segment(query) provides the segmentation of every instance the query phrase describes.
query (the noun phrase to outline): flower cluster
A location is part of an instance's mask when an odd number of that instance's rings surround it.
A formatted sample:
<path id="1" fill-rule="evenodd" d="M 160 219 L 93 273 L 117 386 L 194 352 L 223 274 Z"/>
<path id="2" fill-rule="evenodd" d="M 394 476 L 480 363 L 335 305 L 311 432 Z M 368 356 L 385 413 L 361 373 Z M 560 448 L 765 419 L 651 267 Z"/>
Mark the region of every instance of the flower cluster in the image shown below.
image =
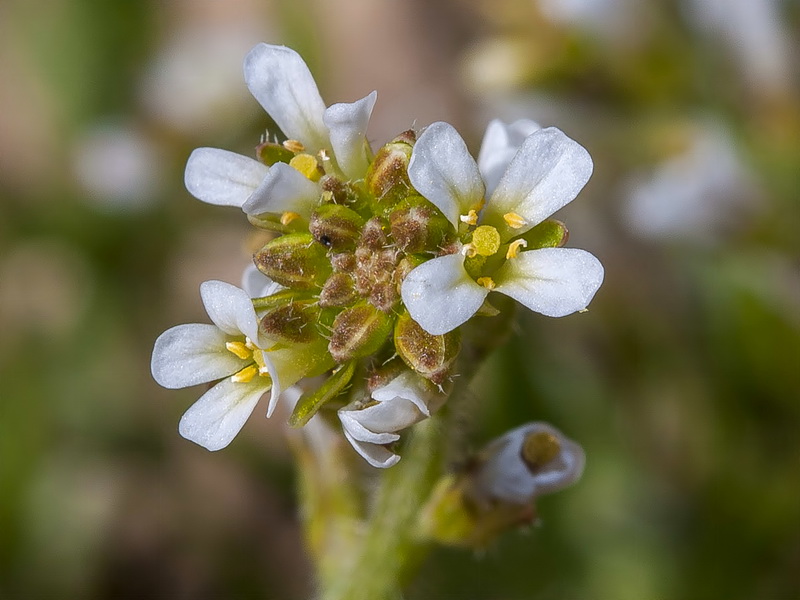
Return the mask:
<path id="1" fill-rule="evenodd" d="M 181 419 L 180 434 L 214 451 L 228 444 L 243 425 L 262 393 L 272 390 L 267 415 L 271 415 L 282 392 L 302 380 L 328 374 L 318 388 L 299 398 L 289 423 L 302 426 L 322 408 L 336 408 L 344 435 L 370 464 L 384 468 L 400 460 L 392 448 L 402 430 L 431 415 L 445 402 L 461 347 L 459 328 L 474 316 L 489 318 L 498 312 L 486 298 L 494 290 L 545 316 L 562 316 L 585 309 L 604 278 L 600 262 L 586 251 L 561 248 L 568 236 L 564 224 L 547 218 L 577 195 L 591 175 L 592 163 L 587 151 L 556 128 L 543 129 L 531 121 L 490 124 L 476 163 L 453 127 L 440 121 L 419 132 L 405 131 L 374 153 L 365 135 L 377 96 L 375 92 L 355 102 L 326 107 L 307 67 L 298 54 L 288 48 L 261 44 L 248 53 L 243 69 L 248 87 L 287 139 L 270 138 L 257 146 L 255 159 L 219 149 L 203 148 L 193 151 L 186 168 L 186 188 L 206 203 L 239 207 L 254 226 L 277 234 L 255 254 L 240 289 L 221 282 L 204 282 L 200 293 L 213 325 L 182 325 L 166 331 L 156 342 L 151 370 L 159 384 L 172 388 L 219 380 Z"/>

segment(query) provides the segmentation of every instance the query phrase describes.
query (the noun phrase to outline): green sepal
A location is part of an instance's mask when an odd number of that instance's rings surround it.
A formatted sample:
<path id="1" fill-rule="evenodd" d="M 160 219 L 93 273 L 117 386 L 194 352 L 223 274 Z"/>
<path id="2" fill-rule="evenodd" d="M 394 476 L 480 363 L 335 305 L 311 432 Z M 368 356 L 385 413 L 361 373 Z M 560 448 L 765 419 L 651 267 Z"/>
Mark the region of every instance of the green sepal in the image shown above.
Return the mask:
<path id="1" fill-rule="evenodd" d="M 527 242 L 526 250 L 545 248 L 555 248 L 563 246 L 568 241 L 569 233 L 565 224 L 560 221 L 553 219 L 549 219 L 540 223 L 521 236 L 521 238 Z"/>
<path id="2" fill-rule="evenodd" d="M 260 144 L 256 148 L 256 154 L 259 161 L 268 166 L 272 165 L 279 162 L 287 163 L 294 157 L 294 153 L 287 149 L 281 144 L 270 142 L 265 142 Z"/>
<path id="3" fill-rule="evenodd" d="M 257 268 L 265 275 L 274 281 L 284 286 L 298 290 L 308 290 L 322 287 L 332 270 L 327 255 L 327 248 L 315 241 L 310 233 L 293 233 L 276 238 L 269 242 L 260 250 L 254 254 L 254 261 Z"/>
<path id="4" fill-rule="evenodd" d="M 378 351 L 391 336 L 393 325 L 393 318 L 388 314 L 378 309 L 368 301 L 362 301 L 340 312 L 334 321 L 328 349 L 335 360 L 340 363 L 355 358 L 366 357 Z"/>
<path id="5" fill-rule="evenodd" d="M 444 383 L 460 351 L 460 335 L 457 329 L 442 335 L 432 335 L 425 330 L 405 312 L 398 317 L 394 331 L 394 343 L 397 352 L 406 364 L 418 374 L 436 384 L 440 385 Z"/>
<path id="6" fill-rule="evenodd" d="M 315 391 L 304 395 L 299 399 L 289 419 L 289 425 L 296 428 L 305 425 L 317 412 L 323 405 L 344 391 L 355 373 L 356 361 L 349 361 L 333 372 L 329 378 Z"/>
<path id="7" fill-rule="evenodd" d="M 333 203 L 325 203 L 316 208 L 311 216 L 309 230 L 316 241 L 335 252 L 341 252 L 354 249 L 366 221 L 358 213 L 342 205 Z"/>
<path id="8" fill-rule="evenodd" d="M 261 297 L 252 299 L 253 305 L 255 310 L 271 310 L 291 303 L 295 301 L 311 299 L 312 295 L 307 292 L 292 290 L 281 290 L 269 296 Z"/>

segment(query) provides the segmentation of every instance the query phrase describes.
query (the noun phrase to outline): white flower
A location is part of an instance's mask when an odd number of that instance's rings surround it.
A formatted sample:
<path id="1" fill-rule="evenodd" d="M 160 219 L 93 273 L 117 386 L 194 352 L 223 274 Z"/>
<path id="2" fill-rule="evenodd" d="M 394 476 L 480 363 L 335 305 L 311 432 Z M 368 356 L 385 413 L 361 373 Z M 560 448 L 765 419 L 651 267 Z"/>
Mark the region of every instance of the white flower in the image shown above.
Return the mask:
<path id="1" fill-rule="evenodd" d="M 331 162 L 346 178 L 359 179 L 365 175 L 371 154 L 365 135 L 369 119 L 377 97 L 376 91 L 351 104 L 335 104 L 326 108 L 308 67 L 296 52 L 286 47 L 260 44 L 250 51 L 244 62 L 244 75 L 248 88 L 289 139 L 300 142 L 307 153 L 314 154 L 324 152 Z M 307 218 L 320 199 L 319 185 L 288 164 L 280 162 L 269 167 L 256 160 L 221 149 L 199 148 L 192 153 L 186 166 L 185 183 L 189 193 L 206 203 L 241 207 L 248 215 L 294 213 Z"/>
<path id="2" fill-rule="evenodd" d="M 564 436 L 558 429 L 544 422 L 533 422 L 514 429 L 491 443 L 483 452 L 483 461 L 474 474 L 473 489 L 480 499 L 502 500 L 519 504 L 526 504 L 541 495 L 558 491 L 576 482 L 582 474 L 585 462 L 585 454 L 580 445 Z"/>
<path id="3" fill-rule="evenodd" d="M 400 460 L 399 456 L 385 447 L 400 439 L 398 432 L 428 417 L 440 407 L 445 398 L 430 382 L 410 371 L 406 371 L 385 385 L 372 391 L 372 400 L 366 403 L 354 402 L 339 410 L 338 415 L 342 424 L 345 436 L 357 452 L 374 467 L 385 468 L 392 466 Z"/>
<path id="4" fill-rule="evenodd" d="M 155 342 L 151 365 L 152 375 L 159 384 L 167 388 L 176 389 L 223 379 L 202 396 L 181 418 L 179 429 L 182 436 L 210 450 L 218 450 L 227 446 L 241 429 L 260 398 L 266 392 L 272 390 L 267 416 L 272 414 L 282 390 L 298 381 L 309 368 L 302 347 L 265 351 L 275 344 L 259 334 L 258 321 L 249 294 L 234 286 L 220 281 L 208 281 L 201 285 L 201 295 L 206 311 L 214 324 L 191 324 L 179 325 L 164 332 Z"/>
<path id="5" fill-rule="evenodd" d="M 574 199 L 592 174 L 592 161 L 585 149 L 555 128 L 537 129 L 526 137 L 509 162 L 510 151 L 516 144 L 511 134 L 524 128 L 534 129 L 535 125 L 528 121 L 503 130 L 496 123 L 490 126 L 485 142 L 498 149 L 482 153 L 480 167 L 470 155 L 464 142 L 452 126 L 438 121 L 425 130 L 414 147 L 408 170 L 411 183 L 422 195 L 439 208 L 461 234 L 471 233 L 473 237 L 460 254 L 445 255 L 425 262 L 409 273 L 402 285 L 402 298 L 413 319 L 432 335 L 446 334 L 472 317 L 492 290 L 508 295 L 532 310 L 548 316 L 564 316 L 585 308 L 601 284 L 603 277 L 603 267 L 592 254 L 578 249 L 544 248 L 520 252 L 528 243 L 519 237 Z M 474 279 L 464 269 L 465 254 L 483 256 L 492 270 Z M 501 134 L 506 136 L 506 144 L 497 141 Z M 503 166 L 504 172 L 497 182 L 497 172 Z M 484 208 L 487 187 L 491 193 Z"/>

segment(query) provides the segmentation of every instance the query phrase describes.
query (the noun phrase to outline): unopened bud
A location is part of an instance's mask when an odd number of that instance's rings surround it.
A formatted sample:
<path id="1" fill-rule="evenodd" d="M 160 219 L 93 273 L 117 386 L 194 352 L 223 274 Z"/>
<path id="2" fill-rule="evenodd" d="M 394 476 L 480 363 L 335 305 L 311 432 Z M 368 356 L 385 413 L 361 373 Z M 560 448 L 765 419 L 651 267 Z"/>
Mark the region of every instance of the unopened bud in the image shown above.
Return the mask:
<path id="1" fill-rule="evenodd" d="M 439 385 L 445 381 L 450 369 L 458 355 L 460 348 L 459 334 L 455 330 L 443 335 L 432 335 L 427 332 L 407 313 L 403 313 L 397 320 L 394 333 L 394 339 L 396 350 L 406 364 L 420 375 Z"/>
<path id="2" fill-rule="evenodd" d="M 323 287 L 319 297 L 319 305 L 324 308 L 329 307 L 343 307 L 352 303 L 357 299 L 358 295 L 355 289 L 354 282 L 351 276 L 345 273 L 333 273 L 328 279 Z"/>
<path id="3" fill-rule="evenodd" d="M 392 318 L 387 314 L 382 312 L 366 301 L 363 301 L 339 313 L 333 323 L 333 329 L 328 347 L 331 355 L 337 362 L 341 363 L 354 358 L 364 357 L 374 353 L 384 344 L 391 335 L 392 327 Z"/>
<path id="4" fill-rule="evenodd" d="M 316 241 L 335 252 L 339 252 L 353 249 L 361 234 L 361 230 L 364 225 L 364 219 L 356 212 L 344 206 L 332 203 L 327 203 L 318 207 L 311 215 L 309 229 Z"/>
<path id="5" fill-rule="evenodd" d="M 389 143 L 383 146 L 378 152 L 366 175 L 366 183 L 368 192 L 377 199 L 380 205 L 384 207 L 391 207 L 408 194 L 413 188 L 408 177 L 407 169 L 411 156 L 415 137 L 412 130 L 402 134 Z"/>
<path id="6" fill-rule="evenodd" d="M 293 302 L 287 305 L 279 307 L 267 313 L 260 321 L 260 329 L 267 337 L 294 343 L 309 343 L 319 336 L 316 327 L 319 316 L 319 309 L 307 302 Z"/>
<path id="7" fill-rule="evenodd" d="M 320 181 L 320 186 L 323 193 L 328 192 L 332 201 L 338 204 L 343 204 L 347 202 L 349 196 L 348 189 L 345 183 L 332 175 L 325 175 Z"/>
<path id="8" fill-rule="evenodd" d="M 380 250 L 385 248 L 389 243 L 386 233 L 387 227 L 386 219 L 376 216 L 368 220 L 364 227 L 358 244 L 371 250 Z"/>
<path id="9" fill-rule="evenodd" d="M 402 200 L 389 217 L 392 236 L 402 250 L 408 253 L 414 253 L 426 251 L 437 251 L 447 234 L 452 232 L 452 226 L 443 214 L 432 204 L 420 196 L 416 195 Z"/>
<path id="10" fill-rule="evenodd" d="M 261 272 L 275 282 L 286 287 L 298 290 L 321 288 L 331 271 L 331 266 L 326 256 L 327 252 L 326 248 L 314 240 L 310 233 L 294 233 L 281 236 L 269 242 L 254 255 L 254 263 Z"/>

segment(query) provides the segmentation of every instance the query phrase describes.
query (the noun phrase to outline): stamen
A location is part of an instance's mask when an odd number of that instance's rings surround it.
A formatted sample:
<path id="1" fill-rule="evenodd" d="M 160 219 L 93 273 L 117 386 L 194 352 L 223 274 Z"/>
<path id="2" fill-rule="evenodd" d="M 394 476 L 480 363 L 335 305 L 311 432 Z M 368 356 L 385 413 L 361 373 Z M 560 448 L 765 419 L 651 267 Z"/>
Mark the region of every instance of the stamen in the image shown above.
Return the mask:
<path id="1" fill-rule="evenodd" d="M 472 258 L 478 254 L 473 244 L 469 243 L 464 245 L 461 249 L 461 253 L 467 257 Z"/>
<path id="2" fill-rule="evenodd" d="M 525 239 L 517 239 L 510 244 L 506 254 L 506 259 L 516 258 L 519 254 L 520 248 L 524 248 L 528 245 Z"/>
<path id="3" fill-rule="evenodd" d="M 298 154 L 290 160 L 289 165 L 294 168 L 310 180 L 316 182 L 321 178 L 322 173 L 320 172 L 317 160 L 314 156 L 307 154 Z"/>
<path id="4" fill-rule="evenodd" d="M 251 358 L 251 351 L 243 342 L 239 341 L 235 341 L 231 342 L 226 342 L 226 349 L 231 352 L 239 358 L 246 360 Z"/>
<path id="5" fill-rule="evenodd" d="M 473 225 L 473 226 L 477 224 L 478 216 L 476 210 L 470 210 L 467 215 L 462 215 L 459 217 L 461 222 L 465 223 L 469 225 Z"/>
<path id="6" fill-rule="evenodd" d="M 251 364 L 231 376 L 231 380 L 236 383 L 247 383 L 251 381 L 258 373 L 258 369 L 255 364 Z"/>
<path id="7" fill-rule="evenodd" d="M 280 219 L 281 224 L 285 226 L 297 219 L 301 216 L 297 213 L 288 211 L 283 213 Z"/>
<path id="8" fill-rule="evenodd" d="M 496 284 L 491 277 L 481 277 L 477 279 L 477 283 L 490 291 L 496 289 Z"/>
<path id="9" fill-rule="evenodd" d="M 290 139 L 283 142 L 283 146 L 288 150 L 296 154 L 303 152 L 305 150 L 305 146 L 299 141 Z"/>
<path id="10" fill-rule="evenodd" d="M 513 229 L 518 229 L 523 227 L 527 225 L 527 221 L 522 217 L 516 213 L 510 212 L 503 215 L 503 219 L 504 219 L 507 225 Z"/>
<path id="11" fill-rule="evenodd" d="M 483 256 L 491 256 L 497 252 L 500 246 L 500 236 L 498 232 L 494 227 L 484 225 L 479 227 L 473 232 L 472 243 L 476 252 Z"/>

